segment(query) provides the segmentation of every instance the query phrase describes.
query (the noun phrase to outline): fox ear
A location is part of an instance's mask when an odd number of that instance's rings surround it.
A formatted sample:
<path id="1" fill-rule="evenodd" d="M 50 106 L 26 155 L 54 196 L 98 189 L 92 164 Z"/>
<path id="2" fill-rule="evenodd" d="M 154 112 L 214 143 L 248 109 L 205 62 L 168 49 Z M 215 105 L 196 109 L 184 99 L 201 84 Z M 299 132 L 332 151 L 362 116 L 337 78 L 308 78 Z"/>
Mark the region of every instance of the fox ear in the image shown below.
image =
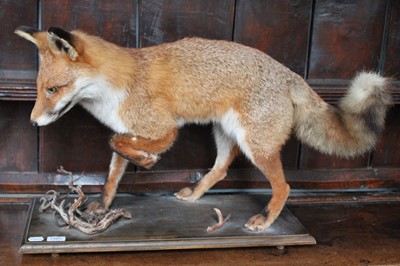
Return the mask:
<path id="1" fill-rule="evenodd" d="M 60 28 L 52 27 L 48 29 L 48 43 L 51 50 L 56 54 L 61 55 L 67 54 L 73 62 L 78 58 L 78 53 L 74 46 L 74 35 Z"/>
<path id="2" fill-rule="evenodd" d="M 35 29 L 27 26 L 19 26 L 14 32 L 14 33 L 27 40 L 33 43 L 38 47 L 39 47 L 39 45 L 37 39 L 35 38 L 35 34 L 39 31 Z"/>

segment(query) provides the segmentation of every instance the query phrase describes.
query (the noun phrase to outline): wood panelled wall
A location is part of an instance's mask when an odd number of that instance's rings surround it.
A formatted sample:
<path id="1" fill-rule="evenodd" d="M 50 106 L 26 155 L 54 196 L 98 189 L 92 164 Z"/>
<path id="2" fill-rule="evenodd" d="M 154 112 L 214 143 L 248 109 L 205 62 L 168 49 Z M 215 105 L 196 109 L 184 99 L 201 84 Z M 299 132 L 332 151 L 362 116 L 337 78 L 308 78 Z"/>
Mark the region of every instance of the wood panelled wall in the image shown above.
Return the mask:
<path id="1" fill-rule="evenodd" d="M 356 72 L 362 70 L 380 71 L 394 79 L 392 90 L 396 104 L 400 102 L 400 59 L 400 1 L 396 0 L 173 0 L 12 0 L 2 0 L 0 4 L 0 133 L 0 191 L 11 192 L 29 191 L 38 192 L 44 191 L 48 185 L 63 183 L 54 172 L 60 164 L 70 171 L 92 173 L 83 182 L 95 185 L 102 181 L 107 171 L 111 155 L 108 140 L 112 132 L 79 107 L 76 107 L 54 124 L 40 128 L 30 127 L 29 118 L 35 96 L 35 80 L 38 62 L 37 53 L 34 46 L 13 34 L 15 28 L 23 24 L 45 30 L 51 26 L 58 26 L 70 30 L 78 28 L 123 46 L 138 48 L 176 40 L 189 36 L 229 40 L 245 44 L 264 51 L 305 78 L 325 100 L 334 104 L 342 96 L 349 81 Z M 400 106 L 395 105 L 390 112 L 386 128 L 373 152 L 350 160 L 346 160 L 323 155 L 291 138 L 284 148 L 282 156 L 288 178 L 294 188 L 325 188 L 400 187 L 400 176 L 396 170 L 400 167 L 399 142 Z M 135 181 L 124 179 L 122 190 L 161 188 L 174 189 L 182 184 L 194 181 L 194 172 L 212 167 L 215 155 L 215 149 L 210 126 L 188 125 L 181 130 L 176 145 L 164 155 L 151 173 L 130 165 L 128 177 L 134 177 Z M 220 183 L 220 187 L 240 186 L 253 188 L 265 181 L 246 159 L 240 157 L 234 163 L 227 181 Z"/>

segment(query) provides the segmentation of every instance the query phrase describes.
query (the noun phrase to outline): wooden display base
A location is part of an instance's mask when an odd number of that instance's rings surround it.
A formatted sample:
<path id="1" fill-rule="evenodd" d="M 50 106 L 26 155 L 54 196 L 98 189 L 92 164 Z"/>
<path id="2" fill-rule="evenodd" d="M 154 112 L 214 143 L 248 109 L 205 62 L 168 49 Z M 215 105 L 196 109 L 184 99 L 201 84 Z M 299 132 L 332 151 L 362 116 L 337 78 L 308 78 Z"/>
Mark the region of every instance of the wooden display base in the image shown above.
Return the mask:
<path id="1" fill-rule="evenodd" d="M 133 219 L 120 219 L 103 233 L 92 235 L 86 235 L 76 230 L 58 226 L 50 209 L 44 213 L 39 212 L 40 201 L 34 199 L 31 204 L 20 252 L 24 254 L 43 253 L 107 252 L 120 251 L 164 250 L 183 249 L 222 248 L 264 246 L 312 245 L 316 243 L 315 239 L 311 236 L 287 208 L 284 208 L 280 216 L 272 226 L 265 233 L 255 233 L 245 229 L 244 225 L 248 218 L 262 210 L 268 199 L 267 195 L 255 194 L 207 194 L 195 203 L 181 201 L 170 195 L 148 195 L 117 195 L 112 208 L 123 208 L 132 213 Z M 213 208 L 220 208 L 225 218 L 229 213 L 232 217 L 219 229 L 210 233 L 206 232 L 207 227 L 217 223 L 217 216 Z"/>

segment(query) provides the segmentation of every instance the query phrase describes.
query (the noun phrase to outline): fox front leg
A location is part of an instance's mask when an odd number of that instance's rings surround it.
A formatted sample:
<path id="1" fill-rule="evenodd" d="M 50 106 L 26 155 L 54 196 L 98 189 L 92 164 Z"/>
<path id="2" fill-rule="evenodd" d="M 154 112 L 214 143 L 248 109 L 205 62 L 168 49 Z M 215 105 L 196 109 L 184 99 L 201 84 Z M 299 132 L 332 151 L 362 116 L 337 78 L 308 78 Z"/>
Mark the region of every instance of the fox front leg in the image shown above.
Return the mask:
<path id="1" fill-rule="evenodd" d="M 130 134 L 117 134 L 112 137 L 110 141 L 110 146 L 114 151 L 110 166 L 109 175 L 103 189 L 101 201 L 94 201 L 88 205 L 87 212 L 93 214 L 98 213 L 98 214 L 106 212 L 111 204 L 115 196 L 117 190 L 118 184 L 124 173 L 128 163 L 128 159 L 137 165 L 147 168 L 151 167 L 157 162 L 159 158 L 158 154 L 165 152 L 170 147 L 171 147 L 177 135 L 177 130 L 175 127 L 162 137 L 157 139 L 148 139 L 134 136 Z"/>
<path id="2" fill-rule="evenodd" d="M 147 169 L 151 168 L 159 159 L 159 154 L 164 152 L 171 147 L 177 136 L 177 128 L 172 128 L 160 137 L 155 139 L 145 138 L 139 136 L 135 136 L 131 134 L 116 134 L 112 137 L 110 141 L 110 145 L 114 152 L 127 159 L 138 166 L 143 167 Z"/>
<path id="3" fill-rule="evenodd" d="M 109 169 L 109 173 L 105 184 L 103 188 L 101 200 L 91 202 L 87 207 L 86 212 L 92 215 L 97 214 L 103 214 L 107 211 L 113 200 L 115 196 L 117 187 L 119 182 L 123 175 L 128 164 L 128 160 L 122 157 L 114 152 L 112 158 Z"/>
<path id="4" fill-rule="evenodd" d="M 123 157 L 127 159 L 136 165 L 148 169 L 152 167 L 159 159 L 158 153 L 161 152 L 151 146 L 150 140 L 127 134 L 116 134 L 111 138 L 110 143 L 111 148 L 118 154 Z M 157 150 L 157 153 L 154 151 Z"/>

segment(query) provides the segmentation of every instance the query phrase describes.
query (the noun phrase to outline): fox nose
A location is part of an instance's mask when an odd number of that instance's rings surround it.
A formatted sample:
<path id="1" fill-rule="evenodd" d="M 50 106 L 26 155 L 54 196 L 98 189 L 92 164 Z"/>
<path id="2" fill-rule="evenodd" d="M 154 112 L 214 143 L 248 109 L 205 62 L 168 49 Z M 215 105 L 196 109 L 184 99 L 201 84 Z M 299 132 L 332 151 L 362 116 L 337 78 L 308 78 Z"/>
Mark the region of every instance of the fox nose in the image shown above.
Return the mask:
<path id="1" fill-rule="evenodd" d="M 33 120 L 30 120 L 31 124 L 36 127 L 37 126 L 38 126 L 37 122 Z"/>

